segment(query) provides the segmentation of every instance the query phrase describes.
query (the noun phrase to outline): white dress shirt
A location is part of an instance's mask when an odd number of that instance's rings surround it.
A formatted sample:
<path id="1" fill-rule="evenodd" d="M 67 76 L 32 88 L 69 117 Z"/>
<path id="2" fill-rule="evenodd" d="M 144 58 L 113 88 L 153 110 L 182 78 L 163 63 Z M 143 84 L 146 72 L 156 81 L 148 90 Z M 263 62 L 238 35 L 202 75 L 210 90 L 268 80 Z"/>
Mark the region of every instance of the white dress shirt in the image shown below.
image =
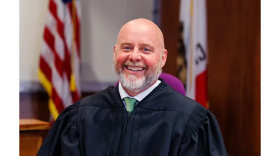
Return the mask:
<path id="1" fill-rule="evenodd" d="M 124 99 L 126 97 L 128 97 L 136 99 L 137 101 L 136 106 L 137 104 L 137 103 L 144 99 L 147 95 L 153 91 L 161 82 L 160 80 L 157 80 L 157 82 L 147 89 L 139 94 L 133 97 L 129 96 L 123 88 L 120 82 L 119 83 L 119 88 L 118 86 L 119 90 L 120 96 L 123 101 L 124 105 L 126 106 Z"/>

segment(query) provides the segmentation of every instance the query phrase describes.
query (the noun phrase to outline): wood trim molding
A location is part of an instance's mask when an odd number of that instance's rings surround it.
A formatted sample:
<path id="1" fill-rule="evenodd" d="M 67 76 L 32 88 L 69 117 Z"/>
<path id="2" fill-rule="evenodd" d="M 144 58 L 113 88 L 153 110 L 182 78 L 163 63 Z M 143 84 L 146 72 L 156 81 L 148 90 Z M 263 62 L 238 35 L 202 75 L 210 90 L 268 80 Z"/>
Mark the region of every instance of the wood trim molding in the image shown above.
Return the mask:
<path id="1" fill-rule="evenodd" d="M 101 83 L 99 82 L 92 82 L 86 81 L 88 82 L 82 82 L 81 85 L 81 91 L 84 92 L 97 92 L 105 89 L 109 86 L 115 85 L 116 82 Z M 20 93 L 32 93 L 45 91 L 43 87 L 40 83 L 41 82 L 29 81 L 20 81 L 19 85 L 19 89 Z"/>

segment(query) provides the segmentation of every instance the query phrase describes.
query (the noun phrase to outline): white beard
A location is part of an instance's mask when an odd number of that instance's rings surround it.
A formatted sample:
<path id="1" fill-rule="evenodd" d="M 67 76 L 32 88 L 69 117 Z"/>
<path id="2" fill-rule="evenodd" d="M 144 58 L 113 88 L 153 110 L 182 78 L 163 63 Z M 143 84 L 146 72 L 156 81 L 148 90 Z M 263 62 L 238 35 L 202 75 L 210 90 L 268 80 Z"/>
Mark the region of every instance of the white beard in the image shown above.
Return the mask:
<path id="1" fill-rule="evenodd" d="M 119 80 L 123 87 L 127 88 L 130 91 L 135 92 L 139 92 L 144 89 L 145 89 L 145 85 L 144 85 L 146 78 L 146 76 L 142 76 L 141 78 L 137 78 L 137 76 L 130 74 L 126 76 L 122 71 L 121 74 L 119 76 Z"/>
<path id="2" fill-rule="evenodd" d="M 118 69 L 116 66 L 116 62 L 114 60 L 114 67 L 115 71 L 119 78 L 119 80 L 123 87 L 124 87 L 130 91 L 133 92 L 137 93 L 142 91 L 148 88 L 157 80 L 160 75 L 162 71 L 161 67 L 162 61 L 161 56 L 160 59 L 158 66 L 157 65 L 156 69 L 151 70 L 149 74 L 147 75 L 145 75 L 140 78 L 139 78 L 136 76 L 131 74 L 127 75 L 122 72 L 122 69 Z"/>

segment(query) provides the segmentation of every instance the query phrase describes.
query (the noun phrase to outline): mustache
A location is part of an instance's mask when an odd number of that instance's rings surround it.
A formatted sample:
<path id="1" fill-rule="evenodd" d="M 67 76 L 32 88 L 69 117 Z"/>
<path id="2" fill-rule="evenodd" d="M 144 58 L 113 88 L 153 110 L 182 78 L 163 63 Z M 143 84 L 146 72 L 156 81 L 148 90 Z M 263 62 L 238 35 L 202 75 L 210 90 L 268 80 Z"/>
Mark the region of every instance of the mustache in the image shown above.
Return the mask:
<path id="1" fill-rule="evenodd" d="M 132 66 L 136 67 L 147 68 L 146 64 L 145 64 L 141 62 L 136 62 L 134 63 L 130 61 L 128 61 L 124 63 L 123 62 L 123 66 Z"/>

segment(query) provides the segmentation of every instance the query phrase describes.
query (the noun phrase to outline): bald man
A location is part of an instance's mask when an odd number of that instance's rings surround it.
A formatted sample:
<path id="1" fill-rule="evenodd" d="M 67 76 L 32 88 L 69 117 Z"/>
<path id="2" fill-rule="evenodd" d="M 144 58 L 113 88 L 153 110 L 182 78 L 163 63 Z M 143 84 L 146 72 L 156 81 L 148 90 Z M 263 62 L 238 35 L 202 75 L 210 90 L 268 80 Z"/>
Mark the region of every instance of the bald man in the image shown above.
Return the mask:
<path id="1" fill-rule="evenodd" d="M 39 156 L 51 156 L 55 155 L 76 156 L 82 155 L 93 156 L 207 156 L 223 156 L 227 154 L 217 120 L 212 113 L 204 108 L 196 102 L 175 91 L 161 79 L 159 79 L 162 69 L 166 62 L 168 53 L 164 46 L 164 39 L 161 30 L 152 22 L 146 19 L 135 19 L 125 24 L 120 31 L 115 45 L 113 51 L 114 67 L 115 71 L 119 78 L 119 83 L 117 87 L 110 86 L 106 89 L 95 94 L 87 97 L 66 108 L 59 116 L 52 127 L 38 153 Z"/>

